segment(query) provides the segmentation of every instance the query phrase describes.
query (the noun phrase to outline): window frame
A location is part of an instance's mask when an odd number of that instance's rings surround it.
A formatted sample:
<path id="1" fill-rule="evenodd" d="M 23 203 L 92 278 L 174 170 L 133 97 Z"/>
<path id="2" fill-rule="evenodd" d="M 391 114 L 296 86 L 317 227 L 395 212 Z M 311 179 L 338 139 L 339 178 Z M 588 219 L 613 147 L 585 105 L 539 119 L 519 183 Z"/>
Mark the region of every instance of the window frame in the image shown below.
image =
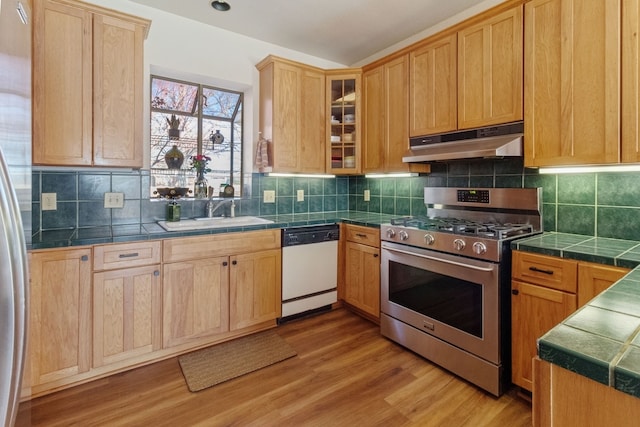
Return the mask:
<path id="1" fill-rule="evenodd" d="M 203 154 L 205 143 L 211 137 L 203 135 L 203 121 L 208 120 L 229 123 L 229 141 L 224 141 L 229 144 L 229 161 L 226 175 L 228 183 L 234 187 L 236 197 L 242 196 L 244 184 L 245 119 L 244 115 L 245 109 L 245 99 L 244 92 L 201 82 L 196 80 L 188 80 L 155 73 L 151 73 L 149 82 L 150 88 L 149 104 L 150 110 L 149 120 L 150 132 L 150 153 L 153 146 L 153 134 L 152 130 L 154 113 L 169 115 L 174 114 L 178 117 L 193 117 L 196 121 L 196 154 Z M 155 79 L 197 87 L 196 99 L 190 111 L 186 111 L 167 108 L 153 107 L 153 85 Z M 205 90 L 217 91 L 237 95 L 238 99 L 232 114 L 228 117 L 205 114 L 202 102 Z M 190 179 L 196 176 L 195 172 L 184 166 L 189 164 L 190 160 L 185 154 L 184 163 L 180 170 Z M 162 168 L 154 168 L 150 163 L 150 176 L 154 177 L 154 170 L 170 170 Z M 150 181 L 149 189 L 151 197 L 155 197 L 152 190 L 157 187 L 153 186 Z M 239 120 L 239 138 L 235 137 L 236 130 L 235 125 Z M 164 152 L 171 149 L 170 139 Z M 233 172 L 237 162 L 239 166 L 236 173 Z M 238 157 L 235 149 L 239 144 Z"/>

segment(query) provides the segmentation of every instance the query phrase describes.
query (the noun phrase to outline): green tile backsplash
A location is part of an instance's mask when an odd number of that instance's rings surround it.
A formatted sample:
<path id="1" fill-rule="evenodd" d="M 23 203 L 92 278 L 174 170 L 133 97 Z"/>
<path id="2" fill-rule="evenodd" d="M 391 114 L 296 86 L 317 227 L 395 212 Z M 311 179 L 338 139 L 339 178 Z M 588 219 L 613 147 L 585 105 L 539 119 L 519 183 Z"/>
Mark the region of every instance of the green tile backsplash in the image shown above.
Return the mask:
<path id="1" fill-rule="evenodd" d="M 567 175 L 539 175 L 535 169 L 524 169 L 522 158 L 461 161 L 432 164 L 432 173 L 408 178 L 368 178 L 364 176 L 342 176 L 330 179 L 302 177 L 270 177 L 263 174 L 252 174 L 243 199 L 237 202 L 236 213 L 240 215 L 266 215 L 354 210 L 395 215 L 424 215 L 423 188 L 427 186 L 470 187 L 542 187 L 544 230 L 623 239 L 640 240 L 640 173 L 598 173 Z M 164 219 L 165 201 L 148 199 L 149 171 L 118 172 L 66 171 L 37 170 L 33 169 L 33 230 L 135 224 Z M 103 209 L 104 193 L 109 191 L 125 193 L 125 207 L 121 209 Z M 40 192 L 57 192 L 58 211 L 40 211 Z M 201 216 L 205 201 L 184 200 L 182 204 L 183 217 Z M 264 190 L 276 190 L 276 204 L 263 204 L 262 195 Z M 304 189 L 305 199 L 301 203 L 296 200 L 296 191 Z M 370 201 L 364 201 L 364 190 L 370 191 Z"/>

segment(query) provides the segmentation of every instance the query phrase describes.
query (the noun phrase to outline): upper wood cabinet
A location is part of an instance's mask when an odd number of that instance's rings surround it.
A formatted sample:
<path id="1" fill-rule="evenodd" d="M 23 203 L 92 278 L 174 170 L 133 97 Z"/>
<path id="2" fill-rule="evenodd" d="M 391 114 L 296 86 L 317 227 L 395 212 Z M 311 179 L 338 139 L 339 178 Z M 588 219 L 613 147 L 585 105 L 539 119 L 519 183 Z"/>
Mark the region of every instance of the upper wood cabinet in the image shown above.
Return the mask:
<path id="1" fill-rule="evenodd" d="M 427 44 L 413 50 L 409 53 L 409 77 L 410 81 L 409 100 L 409 135 L 413 137 L 457 130 L 457 33 L 453 33 L 440 39 L 431 41 Z"/>
<path id="2" fill-rule="evenodd" d="M 363 73 L 363 118 L 362 171 L 366 173 L 386 173 L 414 171 L 419 172 L 429 172 L 429 165 L 423 165 L 404 163 L 401 159 L 409 149 L 409 137 L 408 133 L 409 117 L 409 55 L 404 55 L 379 65 Z"/>
<path id="3" fill-rule="evenodd" d="M 518 6 L 488 18 L 477 24 L 461 29 L 458 33 L 458 129 L 464 129 L 523 120 L 523 23 L 522 6 Z"/>
<path id="4" fill-rule="evenodd" d="M 409 83 L 408 78 L 408 55 L 404 55 L 364 73 L 363 77 L 364 113 L 363 172 L 404 172 L 409 170 L 409 165 L 402 162 L 402 158 L 409 148 L 408 123 L 408 111 L 409 107 L 408 98 Z"/>
<path id="5" fill-rule="evenodd" d="M 271 141 L 270 166 L 273 172 L 282 172 L 325 173 L 325 75 L 323 70 L 295 62 L 271 56 L 269 56 L 255 66 L 260 71 L 260 98 L 259 129 L 263 138 Z"/>
<path id="6" fill-rule="evenodd" d="M 361 122 L 362 118 L 361 107 L 361 81 L 362 77 L 360 69 L 338 69 L 327 71 L 326 103 L 328 124 L 326 134 L 327 148 L 327 172 L 334 174 L 353 174 L 361 172 L 362 139 L 361 134 Z"/>
<path id="7" fill-rule="evenodd" d="M 150 25 L 150 21 L 72 0 L 35 0 L 33 10 L 34 21 L 33 34 L 33 163 L 40 165 L 142 167 L 143 95 L 143 44 Z"/>
<path id="8" fill-rule="evenodd" d="M 620 161 L 620 39 L 621 29 L 619 0 L 534 0 L 525 4 L 525 166 L 547 166 L 616 163 Z M 636 85 L 639 75 L 636 61 L 638 51 L 637 29 L 638 23 L 637 0 L 623 2 L 627 6 L 625 13 L 629 13 L 635 3 L 635 16 L 627 16 L 623 19 L 631 45 L 623 41 L 626 54 L 635 55 L 635 60 L 625 59 L 624 81 L 626 108 L 631 131 L 624 134 L 630 145 L 625 152 L 628 161 L 638 161 L 638 111 L 637 107 L 638 89 Z"/>

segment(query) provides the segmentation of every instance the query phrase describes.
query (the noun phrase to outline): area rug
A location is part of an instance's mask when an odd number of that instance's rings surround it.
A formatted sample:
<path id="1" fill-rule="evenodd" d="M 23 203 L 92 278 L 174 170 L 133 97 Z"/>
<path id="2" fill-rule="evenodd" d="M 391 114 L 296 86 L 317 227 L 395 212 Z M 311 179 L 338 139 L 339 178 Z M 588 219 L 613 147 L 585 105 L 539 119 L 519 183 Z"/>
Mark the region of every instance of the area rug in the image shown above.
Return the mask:
<path id="1" fill-rule="evenodd" d="M 240 338 L 190 353 L 179 357 L 179 362 L 188 387 L 191 392 L 199 391 L 290 358 L 298 354 L 291 346 L 275 332 L 270 330 Z"/>

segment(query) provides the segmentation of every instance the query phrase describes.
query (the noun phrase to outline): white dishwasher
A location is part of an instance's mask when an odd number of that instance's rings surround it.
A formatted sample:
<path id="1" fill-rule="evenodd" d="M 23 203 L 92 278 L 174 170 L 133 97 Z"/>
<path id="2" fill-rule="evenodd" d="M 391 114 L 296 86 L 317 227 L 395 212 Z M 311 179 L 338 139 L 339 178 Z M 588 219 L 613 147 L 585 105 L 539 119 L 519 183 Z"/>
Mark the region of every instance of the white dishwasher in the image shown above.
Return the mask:
<path id="1" fill-rule="evenodd" d="M 338 255 L 339 225 L 335 224 L 282 228 L 282 319 L 295 317 L 326 308 L 337 301 Z"/>

